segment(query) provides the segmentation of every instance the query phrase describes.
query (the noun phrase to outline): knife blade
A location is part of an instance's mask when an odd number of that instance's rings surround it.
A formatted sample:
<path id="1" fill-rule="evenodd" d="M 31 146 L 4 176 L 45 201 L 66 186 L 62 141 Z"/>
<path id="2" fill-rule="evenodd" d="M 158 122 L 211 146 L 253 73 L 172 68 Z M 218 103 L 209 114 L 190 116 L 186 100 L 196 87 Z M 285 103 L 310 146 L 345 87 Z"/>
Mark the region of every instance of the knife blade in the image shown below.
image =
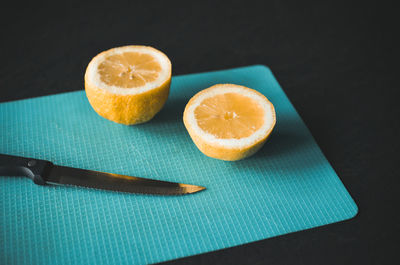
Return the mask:
<path id="1" fill-rule="evenodd" d="M 105 190 L 133 193 L 160 195 L 181 195 L 195 193 L 204 190 L 205 187 L 194 185 L 171 182 L 150 179 L 116 174 L 56 165 L 49 161 L 0 154 L 0 176 L 24 176 L 32 179 L 35 184 L 42 185 L 48 184 L 57 185 L 70 185 Z"/>

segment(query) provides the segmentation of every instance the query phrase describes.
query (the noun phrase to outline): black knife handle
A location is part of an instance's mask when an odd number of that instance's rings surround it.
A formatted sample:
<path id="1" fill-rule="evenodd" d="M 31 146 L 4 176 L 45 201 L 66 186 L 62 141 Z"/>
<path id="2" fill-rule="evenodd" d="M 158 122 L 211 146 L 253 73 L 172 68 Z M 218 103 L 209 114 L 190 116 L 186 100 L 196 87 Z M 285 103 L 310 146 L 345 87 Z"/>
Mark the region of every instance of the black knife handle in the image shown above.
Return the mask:
<path id="1" fill-rule="evenodd" d="M 45 160 L 41 160 L 21 157 L 8 155 L 0 154 L 0 176 L 24 176 L 32 179 L 35 184 L 44 185 L 45 181 L 44 177 L 48 171 L 54 165 L 50 162 Z"/>

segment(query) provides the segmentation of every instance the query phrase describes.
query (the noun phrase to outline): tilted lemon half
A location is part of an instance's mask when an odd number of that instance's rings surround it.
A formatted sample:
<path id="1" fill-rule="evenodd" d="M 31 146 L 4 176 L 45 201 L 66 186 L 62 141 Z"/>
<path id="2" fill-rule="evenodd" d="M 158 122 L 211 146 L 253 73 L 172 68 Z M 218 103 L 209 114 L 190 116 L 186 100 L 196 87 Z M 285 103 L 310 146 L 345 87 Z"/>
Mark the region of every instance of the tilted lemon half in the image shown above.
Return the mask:
<path id="1" fill-rule="evenodd" d="M 160 111 L 168 98 L 171 79 L 171 63 L 167 56 L 159 50 L 146 46 L 125 46 L 104 51 L 93 58 L 86 69 L 85 78 L 85 89 L 88 100 L 95 111 L 101 116 L 115 122 L 128 125 L 136 124 L 145 122 L 153 118 L 156 113 Z"/>
<path id="2" fill-rule="evenodd" d="M 263 95 L 255 90 L 242 86 L 231 84 L 219 84 L 208 88 L 198 93 L 190 99 L 184 111 L 183 121 L 192 139 L 201 152 L 210 157 L 223 160 L 233 161 L 243 159 L 255 153 L 262 147 L 275 125 L 276 121 L 276 116 L 274 107 L 270 101 Z"/>

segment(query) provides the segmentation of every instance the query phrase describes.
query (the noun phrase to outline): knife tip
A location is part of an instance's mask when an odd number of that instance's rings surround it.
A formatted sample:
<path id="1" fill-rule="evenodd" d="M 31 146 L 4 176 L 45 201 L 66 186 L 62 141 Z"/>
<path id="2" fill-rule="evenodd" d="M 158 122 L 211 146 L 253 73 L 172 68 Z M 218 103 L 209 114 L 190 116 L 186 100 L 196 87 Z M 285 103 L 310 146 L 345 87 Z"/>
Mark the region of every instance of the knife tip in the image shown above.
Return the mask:
<path id="1" fill-rule="evenodd" d="M 180 184 L 180 186 L 184 191 L 187 194 L 196 193 L 202 191 L 206 189 L 206 187 L 194 185 L 184 184 Z"/>

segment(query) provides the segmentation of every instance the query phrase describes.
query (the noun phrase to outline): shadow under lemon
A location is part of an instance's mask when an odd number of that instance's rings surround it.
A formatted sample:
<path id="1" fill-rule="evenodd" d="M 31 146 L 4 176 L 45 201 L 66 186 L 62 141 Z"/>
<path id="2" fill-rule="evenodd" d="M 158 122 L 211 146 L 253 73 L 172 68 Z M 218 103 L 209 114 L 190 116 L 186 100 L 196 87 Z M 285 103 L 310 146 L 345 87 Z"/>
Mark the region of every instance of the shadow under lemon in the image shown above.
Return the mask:
<path id="1" fill-rule="evenodd" d="M 255 154 L 249 158 L 232 163 L 232 167 L 240 169 L 249 167 L 249 164 L 258 166 L 252 167 L 252 170 L 263 171 L 268 167 L 268 171 L 288 171 L 292 172 L 315 168 L 325 161 L 320 158 L 323 156 L 314 156 L 310 159 L 310 152 L 319 152 L 318 148 L 314 142 L 312 137 L 306 128 L 300 128 L 304 126 L 299 119 L 278 117 L 276 125 L 273 131 L 262 148 Z"/>

